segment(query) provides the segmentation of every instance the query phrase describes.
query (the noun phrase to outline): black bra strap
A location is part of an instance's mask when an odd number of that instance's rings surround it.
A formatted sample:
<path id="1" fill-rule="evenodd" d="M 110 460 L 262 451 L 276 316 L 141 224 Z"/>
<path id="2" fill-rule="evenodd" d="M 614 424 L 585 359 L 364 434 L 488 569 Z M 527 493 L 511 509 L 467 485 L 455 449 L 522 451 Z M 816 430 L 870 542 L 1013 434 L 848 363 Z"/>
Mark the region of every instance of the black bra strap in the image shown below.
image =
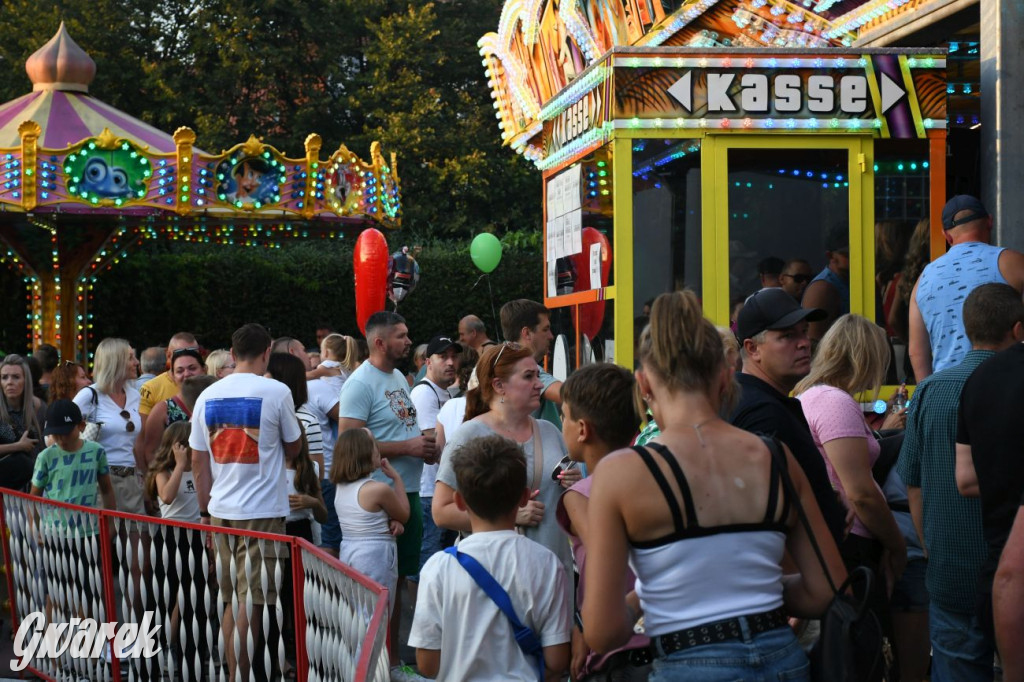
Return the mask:
<path id="1" fill-rule="evenodd" d="M 632 448 L 641 458 L 651 473 L 665 497 L 671 512 L 676 532 L 681 532 L 684 528 L 682 514 L 674 493 L 660 469 L 651 456 L 647 451 L 645 447 L 639 446 L 633 446 Z"/>
<path id="2" fill-rule="evenodd" d="M 675 457 L 667 447 L 662 444 L 653 442 L 648 444 L 664 458 L 669 465 L 677 481 L 684 503 L 687 516 L 688 528 L 695 528 L 699 527 L 696 511 L 692 500 L 693 496 L 687 480 L 678 462 Z"/>

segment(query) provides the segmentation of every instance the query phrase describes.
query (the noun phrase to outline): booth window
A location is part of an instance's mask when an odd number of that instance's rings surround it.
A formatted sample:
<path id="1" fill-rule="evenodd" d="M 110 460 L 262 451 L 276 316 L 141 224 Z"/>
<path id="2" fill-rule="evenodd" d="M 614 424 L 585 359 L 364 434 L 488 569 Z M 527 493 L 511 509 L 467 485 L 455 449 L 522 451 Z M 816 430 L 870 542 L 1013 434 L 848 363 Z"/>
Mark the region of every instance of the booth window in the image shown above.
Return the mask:
<path id="1" fill-rule="evenodd" d="M 688 287 L 700 296 L 702 291 L 700 139 L 633 139 L 632 143 L 634 314 L 638 318 L 643 316 L 644 306 L 659 294 Z"/>
<path id="2" fill-rule="evenodd" d="M 766 286 L 780 286 L 796 299 L 801 301 L 814 278 L 828 278 L 838 314 L 849 312 L 849 206 L 848 152 L 840 149 L 757 149 L 735 148 L 728 151 L 728 215 L 730 322 L 746 297 Z"/>
<path id="3" fill-rule="evenodd" d="M 892 357 L 886 383 L 892 385 L 905 381 L 911 384 L 916 383 L 907 354 L 909 300 L 914 284 L 930 257 L 930 225 L 929 221 L 930 171 L 927 142 L 922 140 L 884 140 L 877 143 L 874 163 L 875 189 L 875 256 L 876 322 L 885 328 L 892 348 Z"/>

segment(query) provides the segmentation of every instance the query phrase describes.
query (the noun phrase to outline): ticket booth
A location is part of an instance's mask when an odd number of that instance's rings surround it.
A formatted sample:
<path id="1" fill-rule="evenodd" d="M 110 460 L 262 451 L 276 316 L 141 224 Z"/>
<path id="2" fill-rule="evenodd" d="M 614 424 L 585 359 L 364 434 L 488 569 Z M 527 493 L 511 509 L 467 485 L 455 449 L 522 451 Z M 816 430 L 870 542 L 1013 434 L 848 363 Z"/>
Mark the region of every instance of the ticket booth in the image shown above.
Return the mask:
<path id="1" fill-rule="evenodd" d="M 545 303 L 551 310 L 558 341 L 551 361 L 559 374 L 594 360 L 610 360 L 631 368 L 645 304 L 662 292 L 688 287 L 702 298 L 706 315 L 718 325 L 728 325 L 734 304 L 762 287 L 757 266 L 768 258 L 804 262 L 798 280 L 818 273 L 828 265 L 827 254 L 845 249 L 848 256 L 849 310 L 884 324 L 898 286 L 890 284 L 906 260 L 916 257 L 925 261 L 945 251 L 939 214 L 945 201 L 946 117 L 945 55 L 934 50 L 768 50 L 616 47 L 581 73 L 540 110 L 541 125 L 518 146 L 544 172 Z M 905 323 L 895 318 L 889 328 L 896 356 L 891 381 L 907 380 L 899 346 L 905 346 Z"/>

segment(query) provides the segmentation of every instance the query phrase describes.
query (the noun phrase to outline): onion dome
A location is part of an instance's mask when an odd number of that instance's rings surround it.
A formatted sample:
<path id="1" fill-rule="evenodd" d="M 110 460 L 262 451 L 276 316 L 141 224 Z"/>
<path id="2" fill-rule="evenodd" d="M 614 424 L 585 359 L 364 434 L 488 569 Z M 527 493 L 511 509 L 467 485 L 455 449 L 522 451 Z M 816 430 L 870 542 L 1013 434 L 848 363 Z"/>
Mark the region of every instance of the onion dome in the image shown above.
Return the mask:
<path id="1" fill-rule="evenodd" d="M 26 61 L 26 71 L 33 84 L 33 91 L 55 90 L 60 91 L 88 92 L 88 87 L 95 77 L 96 65 L 90 56 L 71 38 L 62 22 L 56 34 Z"/>

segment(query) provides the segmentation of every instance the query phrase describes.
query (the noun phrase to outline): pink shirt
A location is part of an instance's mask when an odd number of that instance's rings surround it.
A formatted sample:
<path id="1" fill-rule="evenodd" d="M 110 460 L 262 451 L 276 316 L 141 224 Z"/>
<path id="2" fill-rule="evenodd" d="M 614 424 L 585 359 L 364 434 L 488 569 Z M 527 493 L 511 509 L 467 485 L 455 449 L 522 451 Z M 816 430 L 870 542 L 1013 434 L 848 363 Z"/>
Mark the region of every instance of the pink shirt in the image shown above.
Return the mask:
<path id="1" fill-rule="evenodd" d="M 829 478 L 833 486 L 839 493 L 844 505 L 850 507 L 844 488 L 823 446 L 826 443 L 839 438 L 863 438 L 867 441 L 869 460 L 869 466 L 873 466 L 880 454 L 880 446 L 866 423 L 861 407 L 850 395 L 841 389 L 825 385 L 816 385 L 797 396 L 800 401 L 815 443 L 823 457 Z M 851 532 L 862 537 L 870 538 L 874 537 L 863 524 L 859 518 L 855 518 Z"/>

